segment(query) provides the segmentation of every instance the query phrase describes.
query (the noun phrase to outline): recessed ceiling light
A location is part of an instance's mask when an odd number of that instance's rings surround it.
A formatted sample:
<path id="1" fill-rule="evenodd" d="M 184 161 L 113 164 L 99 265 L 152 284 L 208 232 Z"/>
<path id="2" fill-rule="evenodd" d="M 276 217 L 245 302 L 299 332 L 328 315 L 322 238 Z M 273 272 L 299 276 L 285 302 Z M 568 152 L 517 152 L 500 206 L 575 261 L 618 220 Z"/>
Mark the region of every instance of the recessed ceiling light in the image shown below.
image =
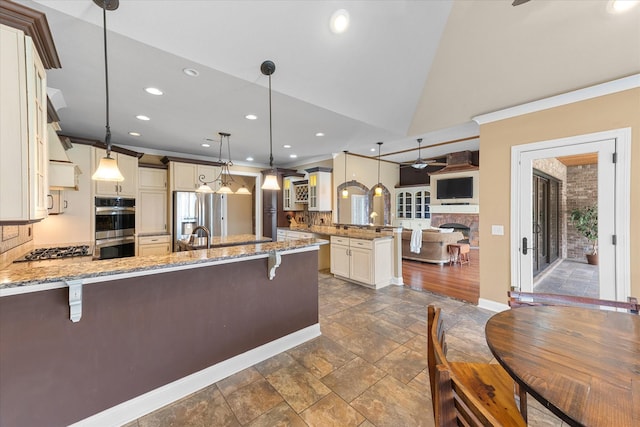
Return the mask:
<path id="1" fill-rule="evenodd" d="M 148 121 L 151 119 L 147 116 L 143 115 L 137 115 L 136 118 L 143 121 Z"/>
<path id="2" fill-rule="evenodd" d="M 189 68 L 184 68 L 183 71 L 184 74 L 191 77 L 195 77 L 199 76 L 199 71 L 195 70 L 197 69 Z"/>
<path id="3" fill-rule="evenodd" d="M 640 0 L 610 0 L 607 5 L 607 11 L 610 13 L 622 13 L 627 11 L 634 7 Z"/>
<path id="4" fill-rule="evenodd" d="M 348 29 L 349 23 L 349 13 L 344 9 L 339 9 L 333 13 L 330 19 L 330 30 L 335 34 L 340 34 L 344 32 Z"/>
<path id="5" fill-rule="evenodd" d="M 210 144 L 206 143 L 202 143 L 201 146 L 207 148 L 211 147 L 210 146 Z"/>
<path id="6" fill-rule="evenodd" d="M 325 134 L 321 132 L 318 132 L 314 135 L 317 137 L 321 137 L 325 136 Z"/>
<path id="7" fill-rule="evenodd" d="M 287 144 L 286 144 L 282 146 L 284 147 L 283 148 L 287 149 L 291 148 L 291 145 Z"/>
<path id="8" fill-rule="evenodd" d="M 163 95 L 163 91 L 160 90 L 160 89 L 152 87 L 148 87 L 144 89 L 147 93 L 158 96 Z"/>
<path id="9" fill-rule="evenodd" d="M 290 154 L 289 157 L 292 158 L 296 158 L 299 157 L 295 154 Z"/>
<path id="10" fill-rule="evenodd" d="M 254 161 L 253 157 L 248 157 L 247 156 L 246 161 Z"/>
<path id="11" fill-rule="evenodd" d="M 137 132 L 132 132 L 134 131 L 130 132 L 129 131 L 129 135 L 136 137 L 137 137 L 141 136 L 141 134 Z"/>
<path id="12" fill-rule="evenodd" d="M 371 148 L 370 150 L 371 152 L 375 152 L 377 150 L 375 148 Z"/>
<path id="13" fill-rule="evenodd" d="M 252 114 L 249 114 L 245 116 L 246 119 L 251 120 L 256 120 L 258 117 L 256 115 Z"/>

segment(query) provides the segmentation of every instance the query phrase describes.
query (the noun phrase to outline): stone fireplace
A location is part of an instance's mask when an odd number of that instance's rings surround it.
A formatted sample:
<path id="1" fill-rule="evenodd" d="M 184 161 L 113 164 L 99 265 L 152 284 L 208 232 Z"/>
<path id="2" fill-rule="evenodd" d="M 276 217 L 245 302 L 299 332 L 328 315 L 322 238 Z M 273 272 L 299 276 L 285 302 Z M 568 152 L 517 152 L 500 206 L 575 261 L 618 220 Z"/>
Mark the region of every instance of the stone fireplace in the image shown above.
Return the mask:
<path id="1" fill-rule="evenodd" d="M 471 247 L 479 247 L 479 214 L 459 213 L 432 213 L 431 218 L 431 227 L 453 228 L 457 231 L 461 231 L 469 243 Z"/>

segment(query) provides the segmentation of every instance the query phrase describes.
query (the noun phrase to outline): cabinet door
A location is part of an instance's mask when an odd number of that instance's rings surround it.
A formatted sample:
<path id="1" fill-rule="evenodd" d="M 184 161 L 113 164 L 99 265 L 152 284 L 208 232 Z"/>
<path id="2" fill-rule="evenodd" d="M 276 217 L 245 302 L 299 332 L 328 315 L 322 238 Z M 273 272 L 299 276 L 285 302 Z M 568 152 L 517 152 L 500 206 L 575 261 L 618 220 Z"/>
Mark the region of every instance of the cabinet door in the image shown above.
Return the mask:
<path id="1" fill-rule="evenodd" d="M 173 190 L 184 191 L 194 191 L 199 187 L 196 185 L 197 179 L 196 172 L 196 165 L 187 163 L 172 162 L 170 166 L 172 179 L 171 182 L 171 187 Z"/>
<path id="2" fill-rule="evenodd" d="M 0 220 L 29 220 L 29 197 L 27 113 L 26 80 L 24 38 L 24 34 L 19 30 L 0 24 L 0 155 Z"/>
<path id="3" fill-rule="evenodd" d="M 150 233 L 163 232 L 167 231 L 167 193 L 163 191 L 158 191 L 140 190 L 136 203 L 138 207 L 137 213 L 140 217 L 138 233 Z"/>
<path id="4" fill-rule="evenodd" d="M 368 249 L 351 246 L 350 249 L 351 258 L 350 256 L 351 279 L 368 284 L 373 284 L 372 257 L 372 250 Z"/>
<path id="5" fill-rule="evenodd" d="M 309 190 L 308 197 L 308 208 L 310 211 L 317 210 L 318 206 L 318 177 L 317 173 L 313 173 L 309 175 L 308 192 Z"/>
<path id="6" fill-rule="evenodd" d="M 159 169 L 143 167 L 138 168 L 138 183 L 140 189 L 157 190 L 166 190 L 167 181 L 166 178 L 166 169 Z"/>
<path id="7" fill-rule="evenodd" d="M 285 177 L 283 180 L 283 209 L 286 211 L 292 210 L 292 188 L 293 186 L 291 178 Z"/>
<path id="8" fill-rule="evenodd" d="M 162 255 L 170 253 L 170 243 L 158 243 L 156 244 L 151 244 L 139 245 L 138 256 L 152 255 Z"/>
<path id="9" fill-rule="evenodd" d="M 330 269 L 332 274 L 341 276 L 346 277 L 350 277 L 350 266 L 349 247 L 332 243 L 331 246 L 331 252 L 330 256 L 331 262 L 331 267 Z"/>
<path id="10" fill-rule="evenodd" d="M 26 66 L 27 78 L 28 129 L 29 141 L 29 175 L 31 180 L 30 197 L 30 219 L 41 219 L 46 217 L 48 213 L 48 202 L 47 198 L 48 192 L 48 178 L 47 169 L 49 160 L 47 139 L 48 135 L 47 124 L 46 76 L 44 67 L 30 37 L 25 37 Z"/>
<path id="11" fill-rule="evenodd" d="M 129 156 L 122 154 L 117 155 L 118 166 L 125 179 L 119 183 L 118 190 L 118 195 L 125 197 L 130 197 L 135 198 L 137 191 L 138 163 L 138 159 L 135 157 Z"/>

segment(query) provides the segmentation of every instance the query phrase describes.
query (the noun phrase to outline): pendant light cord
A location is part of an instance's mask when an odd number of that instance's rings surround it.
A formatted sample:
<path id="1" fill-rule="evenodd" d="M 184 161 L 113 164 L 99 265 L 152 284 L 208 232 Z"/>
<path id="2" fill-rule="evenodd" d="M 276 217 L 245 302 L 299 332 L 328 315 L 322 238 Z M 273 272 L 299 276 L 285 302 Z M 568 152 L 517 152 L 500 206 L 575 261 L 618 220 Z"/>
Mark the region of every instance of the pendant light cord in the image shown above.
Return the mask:
<path id="1" fill-rule="evenodd" d="M 111 134 L 109 120 L 109 89 L 108 68 L 107 45 L 106 13 L 107 0 L 103 0 L 103 23 L 104 45 L 105 78 L 106 96 L 106 128 L 105 143 L 107 147 L 106 150 L 106 157 L 110 159 L 111 147 Z"/>
<path id="2" fill-rule="evenodd" d="M 271 74 L 269 74 L 269 119 L 270 141 L 270 167 L 273 171 L 273 163 L 272 144 L 272 112 L 271 91 Z"/>

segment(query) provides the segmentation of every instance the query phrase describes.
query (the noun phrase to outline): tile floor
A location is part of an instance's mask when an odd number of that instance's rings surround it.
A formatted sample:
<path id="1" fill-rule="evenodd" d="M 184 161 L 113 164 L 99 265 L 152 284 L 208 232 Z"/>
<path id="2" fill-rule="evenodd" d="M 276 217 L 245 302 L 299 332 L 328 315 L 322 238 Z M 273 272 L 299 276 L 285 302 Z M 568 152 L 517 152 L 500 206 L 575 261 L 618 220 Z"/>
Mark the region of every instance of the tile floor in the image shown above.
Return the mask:
<path id="1" fill-rule="evenodd" d="M 319 273 L 320 321 L 322 336 L 271 358 L 130 423 L 126 427 L 203 426 L 433 426 L 426 353 L 426 305 L 434 303 L 443 309 L 450 359 L 483 362 L 495 361 L 485 343 L 483 326 L 493 313 L 463 302 L 429 293 L 393 286 L 376 291 L 335 279 L 330 274 Z M 563 426 L 562 422 L 530 398 L 529 426 Z"/>
<path id="2" fill-rule="evenodd" d="M 534 292 L 546 293 L 552 293 L 586 297 L 599 298 L 600 293 L 599 284 L 599 271 L 597 265 L 588 265 L 586 261 L 567 259 L 563 259 L 554 265 L 550 266 L 548 270 L 541 273 L 534 281 Z"/>

